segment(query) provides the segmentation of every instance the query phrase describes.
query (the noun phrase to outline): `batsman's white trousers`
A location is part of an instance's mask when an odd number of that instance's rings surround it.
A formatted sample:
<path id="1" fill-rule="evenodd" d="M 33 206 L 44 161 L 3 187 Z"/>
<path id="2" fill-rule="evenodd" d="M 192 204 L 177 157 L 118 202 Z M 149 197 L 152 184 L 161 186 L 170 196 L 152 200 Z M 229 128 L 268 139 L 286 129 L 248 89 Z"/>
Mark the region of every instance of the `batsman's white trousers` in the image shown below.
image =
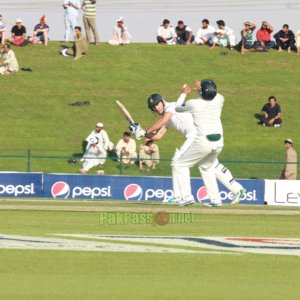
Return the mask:
<path id="1" fill-rule="evenodd" d="M 208 140 L 205 136 L 201 136 L 196 138 L 190 146 L 177 160 L 172 162 L 173 174 L 177 182 L 180 192 L 182 199 L 192 199 L 194 198 L 191 191 L 190 174 L 190 168 L 197 164 L 206 188 L 210 201 L 215 202 L 221 202 L 215 171 L 215 167 L 214 163 L 222 150 L 223 146 L 223 138 L 216 142 L 212 142 Z"/>

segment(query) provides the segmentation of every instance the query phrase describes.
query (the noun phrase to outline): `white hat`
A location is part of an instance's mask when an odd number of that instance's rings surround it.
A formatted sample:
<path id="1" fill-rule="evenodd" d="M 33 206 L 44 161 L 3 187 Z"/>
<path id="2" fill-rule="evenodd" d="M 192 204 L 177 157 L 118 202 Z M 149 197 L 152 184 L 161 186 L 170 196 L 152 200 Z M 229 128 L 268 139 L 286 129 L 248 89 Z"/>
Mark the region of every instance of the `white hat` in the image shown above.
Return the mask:
<path id="1" fill-rule="evenodd" d="M 100 122 L 96 124 L 96 127 L 104 127 L 103 123 Z"/>
<path id="2" fill-rule="evenodd" d="M 120 16 L 117 20 L 117 22 L 123 22 L 123 17 Z"/>
<path id="3" fill-rule="evenodd" d="M 22 19 L 18 18 L 17 20 L 16 18 L 16 23 L 22 23 Z"/>
<path id="4" fill-rule="evenodd" d="M 284 143 L 288 143 L 293 144 L 293 141 L 290 139 L 285 139 Z"/>

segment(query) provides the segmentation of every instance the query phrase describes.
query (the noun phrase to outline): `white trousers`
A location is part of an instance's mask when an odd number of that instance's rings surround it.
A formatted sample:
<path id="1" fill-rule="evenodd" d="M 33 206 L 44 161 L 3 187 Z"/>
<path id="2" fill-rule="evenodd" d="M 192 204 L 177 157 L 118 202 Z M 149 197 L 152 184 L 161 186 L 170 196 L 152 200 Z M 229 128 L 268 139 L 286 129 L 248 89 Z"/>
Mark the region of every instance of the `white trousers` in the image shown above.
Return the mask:
<path id="1" fill-rule="evenodd" d="M 71 38 L 73 41 L 75 26 L 79 26 L 79 20 L 78 16 L 74 16 L 67 13 L 66 12 L 64 17 L 65 23 L 65 33 L 64 40 L 69 42 L 70 34 L 72 38 Z"/>
<path id="2" fill-rule="evenodd" d="M 190 146 L 177 160 L 172 162 L 173 171 L 173 175 L 178 185 L 182 200 L 183 199 L 194 199 L 191 191 L 190 174 L 190 168 L 197 164 L 206 188 L 210 201 L 215 202 L 221 202 L 219 192 L 215 171 L 214 163 L 222 150 L 223 146 L 223 138 L 219 141 L 215 142 L 210 142 L 205 136 L 201 136 L 196 138 Z"/>
<path id="3" fill-rule="evenodd" d="M 235 36 L 232 34 L 230 35 L 219 36 L 215 35 L 213 39 L 213 43 L 215 43 L 220 46 L 223 47 L 227 47 L 229 42 L 230 47 L 234 47 L 236 44 L 235 40 Z"/>

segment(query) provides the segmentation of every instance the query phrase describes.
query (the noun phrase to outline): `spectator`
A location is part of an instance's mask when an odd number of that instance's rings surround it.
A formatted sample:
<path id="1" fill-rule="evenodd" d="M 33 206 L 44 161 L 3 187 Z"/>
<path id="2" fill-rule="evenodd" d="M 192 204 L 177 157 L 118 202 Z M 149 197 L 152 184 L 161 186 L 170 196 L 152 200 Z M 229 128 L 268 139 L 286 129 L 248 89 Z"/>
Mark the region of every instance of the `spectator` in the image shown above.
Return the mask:
<path id="1" fill-rule="evenodd" d="M 75 35 L 75 27 L 79 25 L 79 9 L 81 6 L 80 0 L 64 0 L 63 9 L 64 7 L 65 13 L 64 17 L 65 23 L 65 35 L 64 39 L 66 43 L 69 41 L 70 34 Z"/>
<path id="2" fill-rule="evenodd" d="M 213 39 L 213 43 L 211 49 L 215 48 L 216 45 L 218 45 L 222 47 L 227 47 L 228 45 L 230 49 L 233 50 L 236 44 L 235 39 L 234 33 L 232 29 L 226 26 L 225 27 L 225 22 L 223 20 L 219 20 L 215 23 L 217 23 L 218 28 L 214 33 Z"/>
<path id="3" fill-rule="evenodd" d="M 109 137 L 106 131 L 103 129 L 104 127 L 103 123 L 99 123 L 101 122 L 97 123 L 95 128 L 86 139 L 86 143 L 87 142 L 93 137 L 97 137 L 98 141 L 98 147 L 100 148 L 101 152 L 101 159 L 99 163 L 99 165 L 101 168 L 104 164 L 106 160 L 107 155 L 107 151 L 112 151 L 114 147 L 113 143 L 109 140 Z M 87 155 L 85 154 L 84 154 L 83 158 Z"/>
<path id="4" fill-rule="evenodd" d="M 175 29 L 175 30 L 177 37 L 177 43 L 180 44 L 184 45 L 185 44 L 191 44 L 194 40 L 194 36 L 191 28 L 186 25 L 185 25 L 183 21 L 178 21 L 178 25 Z"/>
<path id="5" fill-rule="evenodd" d="M 77 60 L 85 56 L 87 52 L 88 48 L 88 45 L 86 40 L 81 31 L 81 27 L 77 26 L 75 28 L 75 42 L 73 46 L 73 47 L 66 48 L 60 51 L 63 56 L 72 56 L 76 57 L 73 59 Z"/>
<path id="6" fill-rule="evenodd" d="M 26 30 L 25 26 L 22 25 L 22 19 L 18 18 L 16 21 L 16 25 L 13 26 L 11 30 L 12 37 L 11 35 L 11 37 L 7 39 L 12 44 L 16 46 L 24 46 L 28 43 L 28 39 L 26 35 Z"/>
<path id="7" fill-rule="evenodd" d="M 2 20 L 3 20 L 2 15 L 0 15 L 0 41 L 3 46 L 5 44 L 6 36 L 7 29 Z"/>
<path id="8" fill-rule="evenodd" d="M 113 45 L 126 45 L 130 44 L 131 36 L 124 22 L 123 17 L 119 17 L 117 20 L 117 24 L 113 29 L 113 35 L 112 39 L 108 41 L 108 44 Z"/>
<path id="9" fill-rule="evenodd" d="M 287 139 L 284 141 L 284 145 L 286 150 L 286 163 L 283 170 L 282 171 L 280 179 L 292 180 L 296 180 L 297 178 L 297 153 L 293 147 L 293 142 L 291 139 Z"/>
<path id="10" fill-rule="evenodd" d="M 202 22 L 202 26 L 197 32 L 195 39 L 195 43 L 198 45 L 202 45 L 206 44 L 208 45 L 212 44 L 212 40 L 214 35 L 215 29 L 212 25 L 209 25 L 209 20 L 205 19 L 203 19 Z"/>
<path id="11" fill-rule="evenodd" d="M 289 25 L 285 24 L 283 25 L 283 29 L 278 32 L 274 35 L 275 41 L 276 39 L 276 44 L 278 48 L 278 52 L 282 52 L 284 48 L 289 54 L 291 51 L 291 49 L 293 49 L 295 45 L 295 36 L 293 32 L 294 31 L 289 30 Z"/>
<path id="12" fill-rule="evenodd" d="M 268 49 L 274 48 L 275 44 L 272 40 L 271 42 L 271 33 L 273 32 L 273 28 L 268 22 L 264 21 L 263 21 L 260 29 L 257 31 L 256 36 L 257 41 L 254 42 L 254 46 L 256 50 L 263 51 L 268 51 Z"/>
<path id="13" fill-rule="evenodd" d="M 150 139 L 146 139 L 144 143 L 140 145 L 139 158 L 139 167 L 141 171 L 147 171 L 148 167 L 150 169 L 156 169 L 157 164 L 159 163 L 159 157 L 160 159 L 159 153 L 159 149 L 157 145 L 152 142 L 154 141 Z"/>
<path id="14" fill-rule="evenodd" d="M 1 50 L 0 56 L 5 60 L 1 63 L 0 64 L 0 74 L 8 75 L 11 74 L 16 73 L 19 69 L 18 63 L 15 55 L 13 51 L 14 50 L 11 50 L 9 45 L 5 44 Z"/>
<path id="15" fill-rule="evenodd" d="M 85 29 L 87 42 L 90 44 L 92 43 L 91 35 L 91 31 L 92 31 L 95 45 L 99 45 L 99 41 L 100 42 L 96 24 L 96 0 L 83 0 L 82 4 L 83 12 L 83 21 Z"/>
<path id="16" fill-rule="evenodd" d="M 94 137 L 90 137 L 88 142 L 87 149 L 85 154 L 85 158 L 81 161 L 83 161 L 83 168 L 82 168 L 78 171 L 83 174 L 87 173 L 90 169 L 100 164 L 102 160 L 102 155 L 103 155 L 101 147 L 99 147 L 99 141 L 97 137 L 93 136 Z"/>
<path id="17" fill-rule="evenodd" d="M 131 134 L 128 132 L 124 132 L 123 137 L 123 138 L 119 140 L 116 146 L 117 155 L 118 157 L 118 161 L 122 161 L 120 162 L 129 166 L 130 164 L 134 164 L 137 157 L 136 148 L 136 144 L 135 140 L 131 139 Z"/>
<path id="18" fill-rule="evenodd" d="M 157 33 L 157 39 L 158 43 L 163 44 L 176 44 L 177 40 L 177 36 L 175 31 L 173 27 L 171 25 L 170 27 L 170 22 L 168 19 L 164 19 L 163 22 L 163 24 L 158 28 Z"/>
<path id="19" fill-rule="evenodd" d="M 263 125 L 264 126 L 270 126 L 279 127 L 282 122 L 281 115 L 281 108 L 279 104 L 277 104 L 277 100 L 276 100 L 275 96 L 270 96 L 267 103 L 264 105 L 261 111 L 261 114 L 257 114 L 254 116 L 260 120 L 259 124 Z"/>
<path id="20" fill-rule="evenodd" d="M 33 44 L 44 44 L 46 47 L 48 44 L 48 37 L 49 27 L 46 23 L 46 19 L 45 15 L 43 15 L 40 20 L 40 23 L 35 26 L 34 29 L 33 37 L 29 39 L 29 43 L 30 42 Z"/>
<path id="21" fill-rule="evenodd" d="M 253 41 L 252 42 L 253 33 L 256 27 L 257 26 L 253 23 L 249 22 L 245 22 L 244 25 L 244 26 L 241 32 L 242 39 L 241 42 L 241 53 L 244 54 L 245 52 L 250 50 L 254 48 Z"/>
<path id="22" fill-rule="evenodd" d="M 298 30 L 297 33 L 296 40 L 297 54 L 298 55 L 300 55 L 300 30 Z"/>

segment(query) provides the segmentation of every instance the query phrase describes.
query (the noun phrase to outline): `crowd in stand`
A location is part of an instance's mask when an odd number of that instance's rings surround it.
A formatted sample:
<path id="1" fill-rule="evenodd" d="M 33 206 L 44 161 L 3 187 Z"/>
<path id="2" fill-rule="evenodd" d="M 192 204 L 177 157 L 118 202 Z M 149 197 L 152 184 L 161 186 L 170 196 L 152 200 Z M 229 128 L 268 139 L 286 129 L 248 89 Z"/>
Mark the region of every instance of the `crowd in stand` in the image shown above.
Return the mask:
<path id="1" fill-rule="evenodd" d="M 104 128 L 104 123 L 99 122 L 85 140 L 85 152 L 81 160 L 83 165 L 79 172 L 85 175 L 91 168 L 98 167 L 96 174 L 101 175 L 105 174 L 103 168 L 107 158 L 109 156 L 118 162 L 118 167 L 121 168 L 121 166 L 127 169 L 131 166 L 135 165 L 139 166 L 140 171 L 145 172 L 156 169 L 160 159 L 158 146 L 150 139 L 146 139 L 140 146 L 138 151 L 135 140 L 131 138 L 131 132 L 124 132 L 122 138 L 117 142 L 116 146 L 111 142 L 107 133 Z M 72 163 L 78 162 L 72 159 L 67 162 Z"/>

